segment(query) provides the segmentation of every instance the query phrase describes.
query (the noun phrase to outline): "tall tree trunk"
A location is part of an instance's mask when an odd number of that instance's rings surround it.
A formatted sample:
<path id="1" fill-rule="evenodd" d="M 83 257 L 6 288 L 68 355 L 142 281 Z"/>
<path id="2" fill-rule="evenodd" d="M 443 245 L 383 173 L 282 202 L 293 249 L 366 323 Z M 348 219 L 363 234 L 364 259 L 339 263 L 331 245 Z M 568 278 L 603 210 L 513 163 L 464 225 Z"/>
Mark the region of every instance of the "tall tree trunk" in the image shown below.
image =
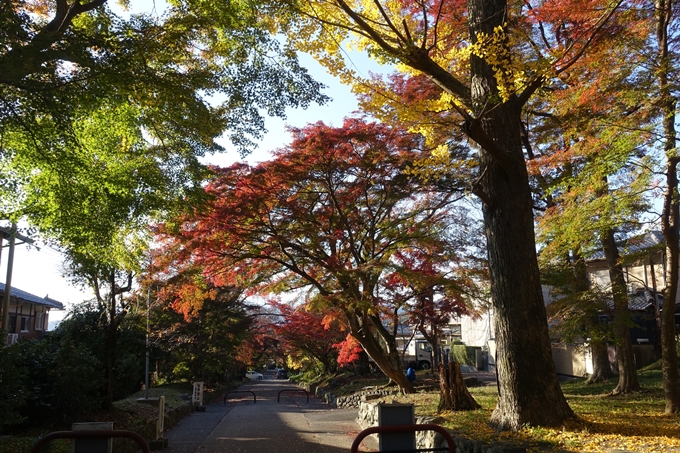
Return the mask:
<path id="1" fill-rule="evenodd" d="M 605 382 L 614 377 L 609 360 L 607 341 L 601 338 L 601 335 L 595 333 L 596 327 L 600 322 L 598 316 L 594 316 L 586 321 L 586 333 L 591 337 L 590 344 L 593 368 L 593 372 L 589 377 L 586 384 L 591 384 Z M 588 278 L 585 260 L 582 255 L 580 250 L 574 252 L 573 274 L 575 291 L 580 292 L 588 291 L 590 285 Z"/>
<path id="2" fill-rule="evenodd" d="M 473 410 L 481 408 L 474 398 L 469 392 L 465 384 L 460 367 L 460 364 L 456 361 L 449 361 L 447 369 L 442 363 L 439 367 L 440 387 L 440 398 L 438 408 L 439 413 L 446 410 L 459 411 Z"/>
<path id="3" fill-rule="evenodd" d="M 499 430 L 519 430 L 523 425 L 561 426 L 565 420 L 575 417 L 561 390 L 553 360 L 547 322 L 547 316 L 542 295 L 535 243 L 532 200 L 521 140 L 521 101 L 515 96 L 503 103 L 498 103 L 499 94 L 493 68 L 485 61 L 473 55 L 471 59 L 473 104 L 479 115 L 468 128 L 474 140 L 484 144 L 480 152 L 480 164 L 479 193 L 484 203 L 483 210 L 488 252 L 492 301 L 496 317 L 495 330 L 499 392 L 498 402 L 489 423 Z M 504 26 L 506 2 L 502 0 L 468 0 L 470 32 L 473 41 L 480 32 L 493 36 L 494 28 Z M 483 131 L 482 139 L 475 139 L 479 128 Z M 490 109 L 484 109 L 490 104 L 496 104 Z"/>
<path id="4" fill-rule="evenodd" d="M 413 393 L 414 389 L 413 385 L 406 377 L 403 371 L 403 366 L 401 362 L 401 358 L 396 346 L 396 341 L 386 333 L 384 327 L 381 337 L 386 343 L 387 350 L 383 349 L 373 333 L 374 323 L 370 321 L 368 315 L 359 312 L 354 314 L 348 314 L 350 333 L 359 343 L 368 355 L 386 376 L 397 384 L 404 393 Z"/>
<path id="5" fill-rule="evenodd" d="M 430 366 L 432 370 L 439 370 L 439 359 L 440 343 L 439 341 L 440 333 L 435 323 L 432 323 L 431 327 L 431 331 L 428 331 L 422 323 L 419 326 L 419 330 L 423 337 L 428 343 L 431 346 L 432 350 L 430 354 Z M 420 362 L 417 360 L 418 350 L 416 346 L 416 360 L 420 366 Z"/>
<path id="6" fill-rule="evenodd" d="M 678 370 L 678 360 L 676 351 L 675 310 L 675 303 L 677 299 L 679 268 L 680 213 L 678 195 L 678 165 L 680 161 L 676 149 L 677 137 L 675 125 L 677 102 L 672 93 L 668 78 L 671 71 L 669 55 L 669 39 L 668 32 L 673 12 L 673 0 L 655 0 L 655 7 L 657 23 L 658 59 L 658 81 L 663 118 L 664 142 L 664 149 L 666 157 L 666 188 L 662 216 L 662 230 L 666 244 L 666 284 L 661 319 L 662 327 L 661 338 L 663 383 L 665 395 L 665 413 L 670 414 L 680 414 L 680 374 Z"/>
<path id="7" fill-rule="evenodd" d="M 591 349 L 593 365 L 593 372 L 589 377 L 585 384 L 603 383 L 614 377 L 614 373 L 611 369 L 608 353 L 608 346 L 606 342 L 600 341 L 591 341 L 590 345 Z"/>
<path id="8" fill-rule="evenodd" d="M 629 313 L 627 288 L 621 264 L 613 230 L 609 229 L 602 233 L 601 241 L 608 266 L 614 304 L 614 334 L 616 350 L 618 373 L 619 373 L 617 387 L 613 390 L 613 394 L 627 393 L 640 390 L 636 369 L 630 334 L 630 317 Z"/>

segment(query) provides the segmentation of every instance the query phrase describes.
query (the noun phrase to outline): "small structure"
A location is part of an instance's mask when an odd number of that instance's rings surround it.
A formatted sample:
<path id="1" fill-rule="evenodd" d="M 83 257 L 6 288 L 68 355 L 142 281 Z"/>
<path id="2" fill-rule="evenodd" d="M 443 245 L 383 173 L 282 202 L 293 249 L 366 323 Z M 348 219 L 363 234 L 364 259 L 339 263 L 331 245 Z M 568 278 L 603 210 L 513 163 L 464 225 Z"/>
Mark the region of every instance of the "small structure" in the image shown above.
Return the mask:
<path id="1" fill-rule="evenodd" d="M 403 425 L 411 425 L 415 423 L 415 417 L 414 406 L 411 404 L 380 404 L 378 407 L 378 425 L 382 427 L 386 426 Z M 379 452 L 394 451 L 415 451 L 416 447 L 415 432 L 407 432 L 385 433 L 379 435 Z"/>
<path id="2" fill-rule="evenodd" d="M 203 396 L 204 382 L 194 382 L 193 389 L 192 400 L 193 406 L 194 404 L 196 412 L 205 412 L 205 407 L 203 404 Z"/>
<path id="3" fill-rule="evenodd" d="M 5 344 L 11 344 L 22 338 L 29 338 L 33 339 L 41 337 L 47 330 L 49 311 L 53 309 L 58 310 L 64 310 L 64 305 L 60 302 L 46 296 L 40 297 L 17 288 L 12 287 L 10 293 L 10 302 L 8 312 L 8 336 Z M 4 297 L 5 291 L 5 284 L 0 282 L 0 301 Z M 2 307 L 0 303 L 0 314 L 2 314 Z"/>
<path id="4" fill-rule="evenodd" d="M 72 453 L 112 453 L 112 438 L 93 438 L 91 439 L 75 439 L 72 445 Z M 72 423 L 72 431 L 83 431 L 100 430 L 111 431 L 113 428 L 113 422 L 87 422 L 83 423 Z"/>

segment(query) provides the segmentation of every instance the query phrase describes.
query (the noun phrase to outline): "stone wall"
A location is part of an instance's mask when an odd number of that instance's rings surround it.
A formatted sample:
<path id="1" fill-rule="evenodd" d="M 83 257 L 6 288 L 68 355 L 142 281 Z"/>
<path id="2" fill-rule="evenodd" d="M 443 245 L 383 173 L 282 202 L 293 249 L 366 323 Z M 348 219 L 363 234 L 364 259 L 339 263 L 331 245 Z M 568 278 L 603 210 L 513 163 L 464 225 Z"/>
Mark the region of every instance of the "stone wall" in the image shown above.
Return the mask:
<path id="1" fill-rule="evenodd" d="M 298 384 L 307 391 L 323 401 L 333 408 L 359 408 L 361 402 L 378 398 L 383 398 L 392 395 L 398 395 L 399 389 L 382 389 L 371 387 L 350 395 L 342 396 L 338 397 L 322 388 L 304 383 Z"/>
<path id="2" fill-rule="evenodd" d="M 465 438 L 459 433 L 448 430 L 454 440 L 456 447 L 456 453 L 526 453 L 527 449 L 525 447 L 503 442 L 494 442 L 490 444 Z M 359 407 L 357 421 L 362 430 L 374 426 L 378 426 L 378 406 L 386 402 L 380 401 L 361 401 Z M 446 447 L 446 441 L 442 435 L 434 431 L 422 431 L 416 433 L 416 448 L 421 449 L 443 448 Z M 443 421 L 440 417 L 416 417 L 415 424 L 434 424 L 441 425 Z"/>

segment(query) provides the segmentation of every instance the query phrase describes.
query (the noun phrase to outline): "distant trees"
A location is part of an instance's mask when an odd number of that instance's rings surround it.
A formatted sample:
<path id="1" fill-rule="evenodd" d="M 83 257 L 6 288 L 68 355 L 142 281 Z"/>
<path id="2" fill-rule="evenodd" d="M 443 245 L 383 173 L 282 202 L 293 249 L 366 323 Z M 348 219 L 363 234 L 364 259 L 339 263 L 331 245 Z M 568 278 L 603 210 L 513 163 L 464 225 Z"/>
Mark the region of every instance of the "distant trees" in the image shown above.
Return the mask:
<path id="1" fill-rule="evenodd" d="M 282 348 L 285 354 L 300 361 L 305 358 L 318 362 L 323 373 L 332 374 L 337 370 L 339 365 L 338 352 L 346 338 L 347 334 L 342 327 L 342 312 L 335 310 L 329 310 L 324 313 L 313 312 L 303 305 L 295 307 L 289 304 L 270 301 L 271 305 L 279 312 L 280 316 L 273 325 L 275 333 L 283 342 Z"/>
<path id="2" fill-rule="evenodd" d="M 227 375 L 238 373 L 238 366 L 235 362 L 238 355 L 238 349 L 248 336 L 253 322 L 243 302 L 243 292 L 234 287 L 215 288 L 191 317 L 187 317 L 176 311 L 165 301 L 154 300 L 150 315 L 150 342 L 160 379 L 175 381 L 191 381 L 195 380 L 220 381 L 226 380 Z"/>
<path id="3" fill-rule="evenodd" d="M 126 398 L 140 390 L 145 379 L 146 330 L 147 300 L 145 295 L 127 295 L 125 307 L 117 309 L 115 343 L 110 343 L 110 307 L 95 300 L 76 305 L 58 327 L 38 340 L 22 340 L 10 347 L 0 348 L 2 367 L 0 373 L 0 432 L 7 433 L 19 428 L 46 427 L 61 429 L 68 426 L 84 412 L 109 407 L 111 402 Z M 149 313 L 151 372 L 164 382 L 184 382 L 199 378 L 214 382 L 233 378 L 246 364 L 237 362 L 240 346 L 250 335 L 249 328 L 253 323 L 242 303 L 241 292 L 231 288 L 218 288 L 212 298 L 207 298 L 194 317 L 188 320 L 165 304 L 155 301 Z"/>

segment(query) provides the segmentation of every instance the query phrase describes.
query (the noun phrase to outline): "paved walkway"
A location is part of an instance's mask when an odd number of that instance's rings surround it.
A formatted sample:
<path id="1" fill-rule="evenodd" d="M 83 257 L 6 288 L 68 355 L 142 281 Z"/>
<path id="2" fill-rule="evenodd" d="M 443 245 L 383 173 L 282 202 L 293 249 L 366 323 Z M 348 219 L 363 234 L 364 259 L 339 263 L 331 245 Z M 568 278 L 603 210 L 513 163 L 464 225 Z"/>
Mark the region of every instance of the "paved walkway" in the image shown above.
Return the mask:
<path id="1" fill-rule="evenodd" d="M 165 434 L 169 444 L 164 453 L 274 453 L 278 452 L 301 453 L 347 453 L 360 429 L 355 421 L 357 414 L 357 409 L 332 409 L 310 394 L 308 403 L 305 393 L 288 381 L 276 380 L 268 373 L 265 380 L 251 381 L 239 387 L 239 391 L 247 390 L 256 393 L 257 403 L 253 403 L 253 396 L 247 393 L 233 393 L 227 395 L 227 404 L 217 403 L 208 405 L 205 412 L 193 412 Z M 285 388 L 298 390 L 294 393 L 285 392 L 280 395 L 280 402 L 276 402 L 280 391 Z M 375 451 L 375 445 L 368 444 L 364 451 L 371 449 Z"/>

